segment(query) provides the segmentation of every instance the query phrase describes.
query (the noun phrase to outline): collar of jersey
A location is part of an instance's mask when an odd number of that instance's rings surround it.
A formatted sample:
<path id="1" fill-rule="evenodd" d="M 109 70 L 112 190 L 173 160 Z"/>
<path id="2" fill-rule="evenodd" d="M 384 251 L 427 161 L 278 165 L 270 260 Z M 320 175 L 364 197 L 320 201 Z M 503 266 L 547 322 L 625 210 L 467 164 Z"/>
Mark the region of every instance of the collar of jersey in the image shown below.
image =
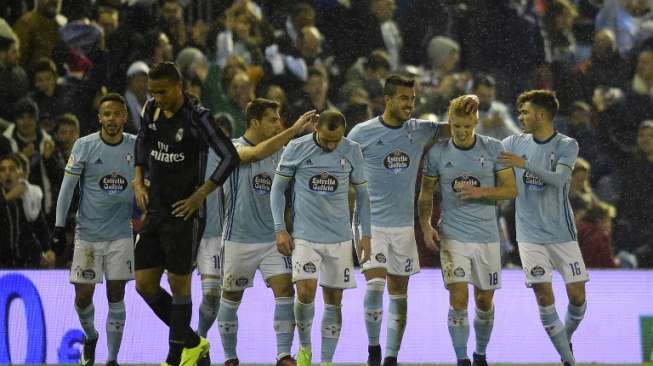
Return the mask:
<path id="1" fill-rule="evenodd" d="M 555 137 L 556 137 L 558 133 L 557 130 L 554 130 L 554 132 L 550 137 L 545 140 L 541 141 L 537 140 L 534 136 L 532 137 L 534 142 L 538 144 L 545 144 L 549 142 Z"/>
<path id="2" fill-rule="evenodd" d="M 392 126 L 387 124 L 383 118 L 382 114 L 381 116 L 380 114 L 379 117 L 378 117 L 381 124 L 386 127 L 392 129 L 401 129 L 404 125 L 405 122 L 401 124 L 398 126 Z"/>
<path id="3" fill-rule="evenodd" d="M 455 149 L 466 151 L 473 149 L 475 146 L 477 142 L 478 138 L 477 134 L 474 134 L 474 142 L 468 147 L 461 147 L 455 144 L 453 137 L 452 136 L 450 140 Z"/>

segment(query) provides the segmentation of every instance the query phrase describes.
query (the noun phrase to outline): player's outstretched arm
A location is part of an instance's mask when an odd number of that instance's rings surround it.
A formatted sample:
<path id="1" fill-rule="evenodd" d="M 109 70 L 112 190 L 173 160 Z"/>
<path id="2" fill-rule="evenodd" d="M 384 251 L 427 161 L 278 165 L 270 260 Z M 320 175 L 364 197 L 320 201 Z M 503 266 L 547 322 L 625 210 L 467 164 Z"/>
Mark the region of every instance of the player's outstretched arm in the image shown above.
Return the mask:
<path id="1" fill-rule="evenodd" d="M 294 246 L 292 238 L 287 231 L 285 221 L 285 206 L 286 208 L 285 192 L 289 185 L 291 178 L 278 174 L 276 174 L 271 188 L 270 199 L 271 208 L 276 236 L 276 244 L 279 252 L 284 255 L 289 256 L 292 254 L 292 250 Z"/>
<path id="2" fill-rule="evenodd" d="M 438 248 L 437 243 L 440 240 L 439 235 L 436 229 L 432 227 L 431 222 L 434 190 L 438 182 L 438 177 L 431 177 L 424 175 L 421 182 L 420 194 L 418 200 L 418 204 L 419 220 L 424 236 L 425 243 L 428 248 L 434 250 Z"/>
<path id="3" fill-rule="evenodd" d="M 293 137 L 301 133 L 306 127 L 308 125 L 315 122 L 317 117 L 317 113 L 314 109 L 305 113 L 297 119 L 293 125 L 274 136 L 254 146 L 243 146 L 238 149 L 238 152 L 241 164 L 264 159 L 276 152 L 289 142 Z"/>

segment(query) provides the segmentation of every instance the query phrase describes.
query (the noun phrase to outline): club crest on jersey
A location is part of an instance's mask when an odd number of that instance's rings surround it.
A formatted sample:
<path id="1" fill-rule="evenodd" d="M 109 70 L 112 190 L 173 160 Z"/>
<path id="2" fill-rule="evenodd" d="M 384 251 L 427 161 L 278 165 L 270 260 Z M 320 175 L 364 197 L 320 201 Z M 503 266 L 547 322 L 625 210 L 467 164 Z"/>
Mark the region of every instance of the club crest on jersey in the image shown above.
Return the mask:
<path id="1" fill-rule="evenodd" d="M 544 190 L 545 186 L 545 184 L 543 180 L 539 177 L 534 175 L 528 171 L 524 171 L 523 178 L 523 182 L 528 190 L 535 191 L 540 191 Z"/>
<path id="2" fill-rule="evenodd" d="M 127 163 L 131 165 L 134 159 L 134 155 L 131 153 L 127 153 L 125 156 L 125 158 L 127 162 Z"/>
<path id="3" fill-rule="evenodd" d="M 410 157 L 405 153 L 398 149 L 393 151 L 389 154 L 384 157 L 383 163 L 385 168 L 395 174 L 399 174 L 405 170 L 410 166 Z"/>
<path id="4" fill-rule="evenodd" d="M 110 194 L 114 194 L 119 193 L 125 190 L 128 184 L 126 178 L 120 175 L 116 172 L 112 172 L 112 173 L 101 178 L 99 182 L 99 187 L 104 191 Z"/>
<path id="5" fill-rule="evenodd" d="M 267 195 L 270 193 L 272 184 L 272 179 L 268 173 L 263 172 L 253 177 L 252 182 L 252 190 L 259 195 Z"/>
<path id="6" fill-rule="evenodd" d="M 475 177 L 465 174 L 463 174 L 463 175 L 456 178 L 452 181 L 451 186 L 453 191 L 457 193 L 461 191 L 462 187 L 465 185 L 469 185 L 475 187 L 480 187 L 481 185 L 479 180 Z"/>
<path id="7" fill-rule="evenodd" d="M 183 138 L 184 134 L 184 132 L 183 128 L 179 128 L 175 135 L 175 140 L 176 142 L 180 142 Z"/>
<path id="8" fill-rule="evenodd" d="M 338 181 L 336 177 L 325 171 L 317 175 L 313 176 L 309 179 L 309 189 L 317 193 L 330 195 L 335 193 L 338 187 Z"/>

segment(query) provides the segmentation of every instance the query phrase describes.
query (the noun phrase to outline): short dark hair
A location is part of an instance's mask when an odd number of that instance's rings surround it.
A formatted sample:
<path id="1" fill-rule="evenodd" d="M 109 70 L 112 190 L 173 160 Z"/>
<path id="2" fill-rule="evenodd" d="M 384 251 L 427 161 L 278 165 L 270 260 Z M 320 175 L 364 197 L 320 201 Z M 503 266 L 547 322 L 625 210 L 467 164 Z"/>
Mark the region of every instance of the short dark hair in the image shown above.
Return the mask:
<path id="1" fill-rule="evenodd" d="M 344 127 L 346 130 L 346 121 L 344 115 L 340 112 L 336 110 L 327 110 L 320 113 L 318 119 L 317 126 L 326 126 L 329 130 L 333 131 L 339 129 L 337 128 Z"/>
<path id="2" fill-rule="evenodd" d="M 103 103 L 108 102 L 116 102 L 122 104 L 126 110 L 127 106 L 125 99 L 119 94 L 114 92 L 111 92 L 101 97 L 98 104 L 100 107 Z"/>
<path id="3" fill-rule="evenodd" d="M 0 36 L 0 52 L 4 52 L 8 51 L 12 44 L 16 42 L 15 41 L 13 38 L 8 37 Z"/>
<path id="4" fill-rule="evenodd" d="M 16 102 L 14 106 L 14 118 L 17 118 L 26 114 L 34 116 L 37 121 L 39 118 L 39 109 L 37 104 L 29 97 L 25 97 Z"/>
<path id="5" fill-rule="evenodd" d="M 413 88 L 415 84 L 415 80 L 411 78 L 395 74 L 388 76 L 385 82 L 383 92 L 385 96 L 392 96 L 396 93 L 397 87 L 401 86 L 404 87 Z"/>
<path id="6" fill-rule="evenodd" d="M 36 75 L 37 73 L 47 71 L 57 75 L 58 72 L 57 67 L 53 60 L 49 58 L 45 57 L 40 57 L 35 63 L 32 68 L 32 75 Z"/>
<path id="7" fill-rule="evenodd" d="M 159 62 L 153 66 L 150 70 L 148 74 L 148 78 L 154 80 L 161 80 L 165 79 L 173 82 L 178 83 L 182 81 L 182 76 L 180 72 L 175 63 L 171 62 Z"/>
<path id="8" fill-rule="evenodd" d="M 253 119 L 261 120 L 266 110 L 270 109 L 279 110 L 280 106 L 278 102 L 268 99 L 262 98 L 256 98 L 248 103 L 246 107 L 246 127 L 249 128 Z"/>
<path id="9" fill-rule="evenodd" d="M 483 73 L 479 73 L 474 76 L 472 83 L 472 89 L 476 89 L 480 86 L 484 86 L 488 87 L 493 88 L 496 86 L 496 81 L 494 77 L 488 74 Z"/>
<path id="10" fill-rule="evenodd" d="M 391 68 L 390 60 L 389 56 L 387 52 L 383 50 L 374 50 L 367 58 L 366 63 L 365 61 L 364 67 L 371 70 L 377 70 L 382 68 L 390 70 Z"/>
<path id="11" fill-rule="evenodd" d="M 537 107 L 545 109 L 552 119 L 555 117 L 559 109 L 559 102 L 556 95 L 554 91 L 539 89 L 541 90 L 531 90 L 524 92 L 518 96 L 517 101 L 517 106 L 521 108 L 524 103 L 529 102 Z"/>

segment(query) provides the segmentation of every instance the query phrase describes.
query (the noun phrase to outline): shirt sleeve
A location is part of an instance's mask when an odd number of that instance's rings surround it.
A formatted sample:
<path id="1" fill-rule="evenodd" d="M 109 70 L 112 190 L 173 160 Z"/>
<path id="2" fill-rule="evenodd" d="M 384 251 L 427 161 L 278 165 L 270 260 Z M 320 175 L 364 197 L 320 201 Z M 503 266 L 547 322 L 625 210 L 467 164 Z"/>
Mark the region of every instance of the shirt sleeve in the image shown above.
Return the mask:
<path id="1" fill-rule="evenodd" d="M 350 174 L 350 182 L 354 185 L 358 185 L 366 183 L 367 181 L 365 173 L 365 165 L 362 154 L 360 146 L 358 144 L 353 148 L 352 161 L 352 170 Z"/>
<path id="2" fill-rule="evenodd" d="M 573 170 L 576 161 L 578 156 L 579 150 L 579 146 L 576 140 L 572 139 L 567 142 L 558 149 L 558 158 L 557 163 L 562 164 L 568 167 Z"/>
<path id="3" fill-rule="evenodd" d="M 216 185 L 221 186 L 228 177 L 237 166 L 240 160 L 237 152 L 232 143 L 219 128 L 215 128 L 212 122 L 212 118 L 208 110 L 202 111 L 197 119 L 197 123 L 200 130 L 200 136 L 216 154 L 220 157 L 220 161 L 218 165 L 211 175 L 211 179 Z"/>
<path id="4" fill-rule="evenodd" d="M 297 161 L 295 157 L 297 149 L 297 145 L 291 142 L 288 146 L 283 152 L 280 159 L 277 169 L 276 174 L 286 178 L 290 178 L 294 177 L 297 166 Z"/>
<path id="5" fill-rule="evenodd" d="M 494 171 L 497 172 L 510 168 L 502 164 L 498 161 L 498 159 L 501 153 L 505 151 L 505 148 L 503 144 L 499 141 L 493 141 L 492 145 L 492 149 L 493 155 L 492 157 L 494 165 Z"/>
<path id="6" fill-rule="evenodd" d="M 440 173 L 439 174 L 438 158 L 439 154 L 434 151 L 437 149 L 437 145 L 434 145 L 428 152 L 425 159 L 423 171 L 425 176 L 433 178 L 439 177 Z"/>
<path id="7" fill-rule="evenodd" d="M 65 174 L 80 176 L 83 172 L 86 162 L 87 158 L 85 155 L 84 146 L 79 139 L 74 143 L 72 150 L 65 167 Z"/>

